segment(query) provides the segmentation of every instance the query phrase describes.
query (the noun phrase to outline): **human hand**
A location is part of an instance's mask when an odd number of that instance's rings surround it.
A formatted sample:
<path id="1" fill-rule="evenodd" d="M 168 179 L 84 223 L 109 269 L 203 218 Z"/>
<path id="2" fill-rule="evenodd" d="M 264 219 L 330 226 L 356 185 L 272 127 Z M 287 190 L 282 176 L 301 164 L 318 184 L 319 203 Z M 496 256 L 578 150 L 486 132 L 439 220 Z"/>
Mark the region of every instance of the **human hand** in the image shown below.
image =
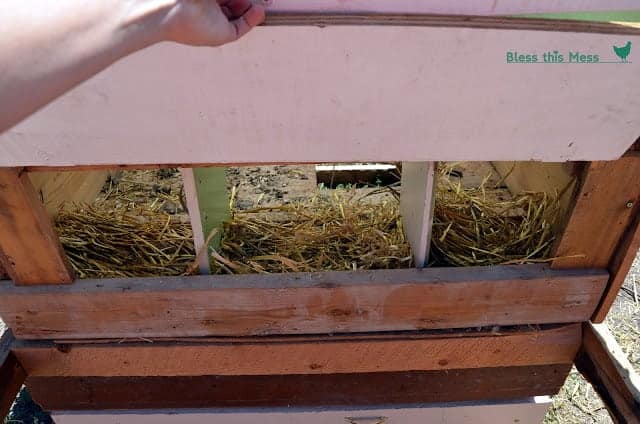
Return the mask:
<path id="1" fill-rule="evenodd" d="M 166 15 L 163 23 L 166 30 L 165 34 L 168 40 L 184 44 L 199 46 L 219 46 L 236 40 L 264 21 L 265 15 L 264 7 L 259 4 L 253 4 L 251 0 L 178 0 Z"/>

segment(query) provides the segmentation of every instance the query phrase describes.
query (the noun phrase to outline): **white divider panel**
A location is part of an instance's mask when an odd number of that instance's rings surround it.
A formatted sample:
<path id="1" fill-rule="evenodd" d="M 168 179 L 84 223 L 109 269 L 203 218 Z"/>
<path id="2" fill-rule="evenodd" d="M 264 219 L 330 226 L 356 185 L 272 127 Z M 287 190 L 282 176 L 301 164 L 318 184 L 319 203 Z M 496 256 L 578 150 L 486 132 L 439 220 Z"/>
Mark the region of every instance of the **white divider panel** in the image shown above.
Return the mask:
<path id="1" fill-rule="evenodd" d="M 56 424 L 172 424 L 200 424 L 205 423 L 228 424 L 409 424 L 441 423 L 458 424 L 540 424 L 551 402 L 550 397 L 544 396 L 514 402 L 468 403 L 455 405 L 439 404 L 416 407 L 356 409 L 312 409 L 306 410 L 293 408 L 289 409 L 187 410 L 156 411 L 150 410 L 113 412 L 79 411 L 70 412 L 60 411 L 54 413 L 53 418 Z"/>
<path id="2" fill-rule="evenodd" d="M 411 245 L 416 267 L 421 268 L 428 262 L 432 229 L 434 202 L 435 174 L 436 162 L 402 162 L 402 172 L 400 202 L 400 208 L 405 236 Z"/>
<path id="3" fill-rule="evenodd" d="M 205 236 L 203 230 L 202 222 L 194 173 L 192 168 L 180 168 L 180 172 L 183 179 L 184 190 L 189 216 L 193 234 L 194 244 L 196 254 L 200 253 L 202 249 L 205 249 Z M 198 265 L 200 274 L 210 274 L 209 253 L 205 251 L 199 256 Z"/>

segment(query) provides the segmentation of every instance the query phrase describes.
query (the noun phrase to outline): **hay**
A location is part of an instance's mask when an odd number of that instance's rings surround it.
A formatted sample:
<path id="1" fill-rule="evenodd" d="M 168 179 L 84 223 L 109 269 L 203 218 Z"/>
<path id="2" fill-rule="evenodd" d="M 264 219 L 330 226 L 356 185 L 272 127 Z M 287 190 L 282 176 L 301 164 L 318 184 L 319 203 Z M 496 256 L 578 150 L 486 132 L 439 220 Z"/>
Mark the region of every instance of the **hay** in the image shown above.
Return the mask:
<path id="1" fill-rule="evenodd" d="M 220 252 L 214 252 L 212 263 L 217 272 L 240 273 L 254 272 L 259 273 L 338 270 L 406 268 L 412 266 L 411 249 L 403 235 L 397 193 L 378 204 L 372 204 L 361 198 L 356 199 L 353 191 L 336 190 L 332 195 L 322 194 L 322 189 L 308 202 L 237 212 L 225 226 Z M 435 202 L 431 265 L 442 266 L 464 266 L 510 264 L 547 261 L 554 235 L 552 229 L 560 211 L 558 197 L 544 193 L 522 193 L 511 199 L 502 199 L 495 189 L 487 187 L 488 175 L 479 187 L 465 188 L 449 176 L 451 167 L 444 167 L 439 171 Z"/>
<path id="2" fill-rule="evenodd" d="M 308 201 L 268 208 L 261 208 L 234 213 L 232 219 L 226 223 L 219 256 L 214 253 L 213 266 L 218 272 L 259 273 L 404 268 L 413 266 L 410 248 L 404 237 L 396 201 L 373 205 L 354 199 L 355 192 L 342 190 L 331 191 L 321 190 Z"/>
<path id="3" fill-rule="evenodd" d="M 65 204 L 59 212 L 55 225 L 63 247 L 78 278 L 104 278 L 184 275 L 195 258 L 192 232 L 188 217 L 184 212 L 181 181 L 177 170 L 171 169 L 125 171 L 110 177 L 93 205 Z"/>
<path id="4" fill-rule="evenodd" d="M 102 278 L 183 275 L 194 260 L 194 251 L 191 225 L 178 217 L 143 208 L 129 208 L 125 210 L 102 209 L 86 205 L 70 210 L 61 210 L 55 225 L 62 245 L 77 276 L 81 278 Z"/>
<path id="5" fill-rule="evenodd" d="M 552 229 L 557 221 L 559 213 L 559 196 L 533 192 L 523 192 L 509 199 L 503 199 L 495 193 L 495 189 L 487 187 L 488 175 L 479 187 L 463 188 L 461 181 L 455 181 L 449 177 L 450 166 L 440 169 L 436 193 L 432 239 L 432 259 L 436 265 L 466 266 L 508 264 L 547 261 L 554 236 Z"/>
<path id="6" fill-rule="evenodd" d="M 410 246 L 404 237 L 399 210 L 398 193 L 390 188 L 384 188 L 391 196 L 383 196 L 376 202 L 352 189 L 330 190 L 321 188 L 310 198 L 300 202 L 273 207 L 233 212 L 232 219 L 225 224 L 221 247 L 212 253 L 212 268 L 219 273 L 263 273 L 408 268 L 413 266 Z M 180 176 L 171 170 L 125 172 L 109 182 L 93 206 L 66 207 L 60 212 L 56 224 L 63 246 L 79 278 L 183 275 L 192 273 L 195 256 L 191 229 L 185 212 Z M 442 266 L 491 265 L 547 261 L 553 237 L 552 229 L 558 216 L 559 204 L 557 197 L 541 193 L 523 193 L 513 198 L 503 198 L 500 191 L 487 186 L 488 176 L 479 187 L 467 188 L 450 176 L 450 167 L 443 167 L 439 173 L 436 193 L 431 265 Z"/>

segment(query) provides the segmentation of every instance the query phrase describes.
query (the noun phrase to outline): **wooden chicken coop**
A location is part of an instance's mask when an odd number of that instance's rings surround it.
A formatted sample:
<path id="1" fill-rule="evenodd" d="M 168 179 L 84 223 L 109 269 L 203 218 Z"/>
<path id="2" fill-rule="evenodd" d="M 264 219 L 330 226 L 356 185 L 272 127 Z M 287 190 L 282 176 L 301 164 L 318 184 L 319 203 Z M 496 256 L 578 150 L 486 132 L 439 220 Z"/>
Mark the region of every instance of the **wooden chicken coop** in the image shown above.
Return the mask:
<path id="1" fill-rule="evenodd" d="M 175 422 L 179 412 L 181 422 L 342 422 L 363 423 L 426 422 L 435 417 L 453 422 L 540 422 L 549 403 L 537 397 L 557 394 L 574 363 L 595 384 L 616 422 L 639 422 L 640 400 L 633 372 L 600 327 L 640 247 L 640 62 L 631 46 L 640 46 L 640 28 L 622 19 L 638 7 L 636 0 L 547 1 L 269 0 L 266 24 L 238 43 L 211 50 L 162 43 L 124 59 L 0 136 L 0 262 L 8 278 L 0 282 L 0 316 L 10 329 L 3 339 L 0 374 L 1 411 L 5 414 L 22 383 L 59 424 L 82 422 Z M 103 279 L 75 279 L 35 184 L 38 174 L 174 166 L 183 169 L 197 248 L 205 244 L 192 169 L 238 164 L 325 163 L 354 161 L 402 161 L 400 209 L 417 268 L 392 270 Z M 551 262 L 481 267 L 428 267 L 436 162 L 453 160 L 520 164 L 508 181 L 523 190 L 556 191 L 568 187 Z M 519 16 L 580 11 L 597 21 Z"/>

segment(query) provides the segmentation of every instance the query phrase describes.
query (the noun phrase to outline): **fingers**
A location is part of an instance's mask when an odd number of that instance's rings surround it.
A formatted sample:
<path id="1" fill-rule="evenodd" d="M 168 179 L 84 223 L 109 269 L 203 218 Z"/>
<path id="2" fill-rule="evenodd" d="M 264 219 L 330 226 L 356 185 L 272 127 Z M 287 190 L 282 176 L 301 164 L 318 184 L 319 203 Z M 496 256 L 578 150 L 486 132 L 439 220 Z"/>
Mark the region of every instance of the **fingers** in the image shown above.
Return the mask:
<path id="1" fill-rule="evenodd" d="M 265 18 L 265 11 L 263 6 L 251 4 L 249 0 L 230 0 L 229 3 L 238 2 L 249 2 L 249 7 L 236 19 L 229 21 L 235 29 L 235 36 L 234 40 L 239 38 L 246 34 L 253 28 L 263 22 Z"/>
<path id="2" fill-rule="evenodd" d="M 249 10 L 252 6 L 251 0 L 217 0 L 222 10 L 225 14 L 230 20 L 239 18 Z"/>

